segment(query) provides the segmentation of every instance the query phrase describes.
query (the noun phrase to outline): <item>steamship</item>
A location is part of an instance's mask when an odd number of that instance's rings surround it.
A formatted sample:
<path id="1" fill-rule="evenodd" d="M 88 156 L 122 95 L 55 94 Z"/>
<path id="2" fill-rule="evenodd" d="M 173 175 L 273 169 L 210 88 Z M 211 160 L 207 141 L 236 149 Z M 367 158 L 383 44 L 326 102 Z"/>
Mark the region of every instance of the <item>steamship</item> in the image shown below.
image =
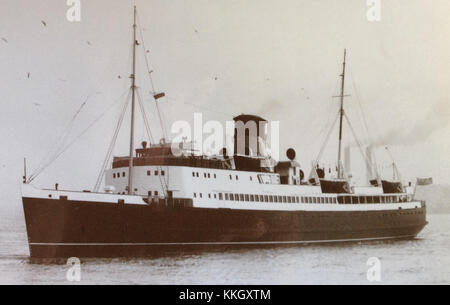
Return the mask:
<path id="1" fill-rule="evenodd" d="M 340 102 L 339 153 L 336 177 L 327 177 L 325 170 L 315 163 L 308 178 L 296 160 L 295 151 L 289 148 L 286 161 L 276 162 L 261 149 L 266 137 L 267 121 L 257 115 L 243 114 L 235 117 L 234 151 L 223 150 L 221 154 L 210 156 L 196 154 L 186 143 L 144 142 L 136 149 L 134 145 L 134 115 L 136 82 L 136 63 L 134 59 L 131 90 L 131 117 L 130 154 L 124 157 L 114 157 L 111 166 L 102 173 L 104 180 L 104 191 L 68 191 L 57 188 L 39 190 L 25 175 L 22 196 L 31 258 L 104 257 L 143 257 L 162 251 L 184 252 L 194 249 L 214 249 L 245 246 L 264 246 L 415 238 L 427 223 L 425 202 L 414 199 L 414 187 L 397 181 L 388 181 L 375 174 L 367 186 L 352 186 L 343 168 L 341 160 L 342 128 L 344 112 L 345 55 L 344 57 Z M 136 38 L 136 12 L 135 8 L 133 49 L 135 54 L 139 44 Z M 256 133 L 247 132 L 250 125 L 256 126 Z M 165 94 L 155 94 L 155 100 Z M 173 147 L 180 147 L 175 154 Z"/>

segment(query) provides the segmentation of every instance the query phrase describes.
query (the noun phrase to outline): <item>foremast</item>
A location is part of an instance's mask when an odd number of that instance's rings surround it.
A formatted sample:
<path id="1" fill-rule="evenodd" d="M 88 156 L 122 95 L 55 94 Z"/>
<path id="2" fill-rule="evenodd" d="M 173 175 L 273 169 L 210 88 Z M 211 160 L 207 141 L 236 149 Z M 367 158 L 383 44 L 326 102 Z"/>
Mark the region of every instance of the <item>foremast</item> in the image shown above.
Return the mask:
<path id="1" fill-rule="evenodd" d="M 339 131 L 339 135 L 338 156 L 338 163 L 337 168 L 338 166 L 337 178 L 339 179 L 343 179 L 342 158 L 342 142 L 343 128 L 344 106 L 344 89 L 345 81 L 346 59 L 346 49 L 344 49 L 344 53 L 343 70 L 341 76 L 341 93 L 339 97 L 340 97 L 340 107 L 339 118 L 340 122 Z"/>
<path id="2" fill-rule="evenodd" d="M 128 185 L 128 193 L 129 195 L 133 194 L 133 165 L 134 143 L 134 130 L 135 108 L 135 96 L 136 82 L 135 84 L 136 78 L 136 47 L 137 43 L 136 36 L 136 27 L 137 29 L 136 20 L 137 13 L 136 10 L 136 6 L 134 6 L 134 11 L 133 34 L 133 49 L 132 72 L 131 77 L 132 83 L 131 88 L 132 92 L 131 115 L 130 138 L 129 162 Z"/>

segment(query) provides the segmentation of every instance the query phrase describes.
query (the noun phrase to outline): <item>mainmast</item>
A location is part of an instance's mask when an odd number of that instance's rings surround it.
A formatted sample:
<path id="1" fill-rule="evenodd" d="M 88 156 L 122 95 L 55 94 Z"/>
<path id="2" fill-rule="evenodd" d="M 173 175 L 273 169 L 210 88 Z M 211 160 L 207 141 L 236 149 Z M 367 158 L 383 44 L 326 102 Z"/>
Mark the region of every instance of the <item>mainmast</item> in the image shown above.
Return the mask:
<path id="1" fill-rule="evenodd" d="M 342 78 L 341 84 L 340 105 L 340 117 L 339 138 L 338 159 L 338 179 L 342 179 L 343 177 L 342 162 L 341 158 L 342 144 L 343 120 L 344 112 L 344 86 L 345 80 L 346 58 L 346 49 L 344 49 L 343 71 L 341 75 L 341 80 Z"/>
<path id="2" fill-rule="evenodd" d="M 129 162 L 128 185 L 128 193 L 129 195 L 133 194 L 133 165 L 134 143 L 134 127 L 135 105 L 135 91 L 136 87 L 135 83 L 136 75 L 136 47 L 137 43 L 136 36 L 136 17 L 137 13 L 136 10 L 136 6 L 134 6 L 134 12 L 133 35 L 133 54 L 132 73 L 131 77 L 132 81 L 132 85 L 131 88 L 132 92 L 131 115 L 130 141 Z"/>

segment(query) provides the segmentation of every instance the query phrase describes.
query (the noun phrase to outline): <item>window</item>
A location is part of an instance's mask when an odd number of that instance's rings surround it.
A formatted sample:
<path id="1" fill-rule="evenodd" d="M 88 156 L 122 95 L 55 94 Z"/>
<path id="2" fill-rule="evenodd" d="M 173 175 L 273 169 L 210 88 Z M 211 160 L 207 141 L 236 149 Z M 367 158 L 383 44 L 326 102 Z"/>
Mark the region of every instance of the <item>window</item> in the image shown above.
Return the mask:
<path id="1" fill-rule="evenodd" d="M 274 196 L 273 200 L 274 198 L 274 202 L 278 202 L 278 196 Z"/>
<path id="2" fill-rule="evenodd" d="M 231 181 L 232 179 L 232 175 L 229 175 L 230 179 Z"/>
<path id="3" fill-rule="evenodd" d="M 320 197 L 320 202 L 321 204 L 325 203 L 324 200 L 323 196 L 321 199 Z"/>
<path id="4" fill-rule="evenodd" d="M 196 173 L 196 177 L 199 177 L 199 173 L 197 171 Z"/>
<path id="5" fill-rule="evenodd" d="M 237 174 L 236 176 L 236 180 L 239 180 L 239 178 Z"/>
<path id="6" fill-rule="evenodd" d="M 259 202 L 259 196 L 258 195 L 254 195 L 255 201 L 258 202 Z"/>
<path id="7" fill-rule="evenodd" d="M 249 196 L 247 193 L 245 196 L 245 201 L 249 202 L 247 201 L 249 201 Z"/>
<path id="8" fill-rule="evenodd" d="M 239 201 L 239 194 L 235 194 L 235 200 L 238 201 Z"/>
<path id="9" fill-rule="evenodd" d="M 267 202 L 269 201 L 269 199 L 268 195 L 264 195 L 264 201 Z"/>
<path id="10" fill-rule="evenodd" d="M 165 176 L 165 171 L 163 169 L 161 172 L 161 176 Z"/>
<path id="11" fill-rule="evenodd" d="M 210 173 L 207 174 L 208 178 L 210 178 Z"/>
<path id="12" fill-rule="evenodd" d="M 204 178 L 208 177 L 207 176 L 206 172 L 205 174 L 204 172 Z"/>
<path id="13" fill-rule="evenodd" d="M 200 198 L 202 198 L 202 193 L 200 193 Z"/>
<path id="14" fill-rule="evenodd" d="M 255 195 L 250 195 L 250 201 L 253 201 L 251 202 L 255 201 L 254 196 Z"/>
<path id="15" fill-rule="evenodd" d="M 230 194 L 229 197 L 230 195 L 230 200 L 234 201 L 234 194 Z"/>
<path id="16" fill-rule="evenodd" d="M 209 192 L 208 197 L 209 198 L 211 198 L 211 194 Z"/>
<path id="17" fill-rule="evenodd" d="M 295 202 L 298 203 L 299 203 L 299 196 L 296 196 L 295 198 Z"/>
<path id="18" fill-rule="evenodd" d="M 194 194 L 194 198 L 198 197 L 196 196 L 198 195 L 194 192 L 193 196 Z"/>
<path id="19" fill-rule="evenodd" d="M 195 172 L 192 172 L 192 176 L 195 177 Z"/>
<path id="20" fill-rule="evenodd" d="M 244 195 L 243 194 L 239 194 L 240 201 L 244 201 Z"/>
<path id="21" fill-rule="evenodd" d="M 122 172 L 122 177 L 125 177 L 126 173 L 125 175 L 125 172 Z"/>
<path id="22" fill-rule="evenodd" d="M 252 176 L 250 176 L 250 181 L 252 181 Z"/>
<path id="23" fill-rule="evenodd" d="M 147 172 L 147 176 L 150 176 L 151 175 L 151 171 L 149 169 Z"/>
<path id="24" fill-rule="evenodd" d="M 260 202 L 264 202 L 264 196 L 263 195 L 259 195 L 260 199 Z"/>
<path id="25" fill-rule="evenodd" d="M 332 203 L 336 204 L 337 200 L 336 202 L 336 198 L 332 198 Z"/>
<path id="26" fill-rule="evenodd" d="M 215 180 L 217 177 L 215 173 L 214 176 Z"/>
<path id="27" fill-rule="evenodd" d="M 215 193 L 214 195 L 214 199 L 217 199 L 217 195 Z"/>
<path id="28" fill-rule="evenodd" d="M 229 196 L 227 192 L 225 195 L 225 200 L 229 200 Z"/>
<path id="29" fill-rule="evenodd" d="M 114 172 L 113 174 L 113 178 L 116 178 L 116 174 Z"/>
<path id="30" fill-rule="evenodd" d="M 152 195 L 152 191 L 148 191 L 148 196 L 151 197 Z M 195 193 L 194 194 L 195 196 Z"/>
<path id="31" fill-rule="evenodd" d="M 155 196 L 158 196 L 158 191 L 156 191 L 154 192 Z"/>
<path id="32" fill-rule="evenodd" d="M 219 193 L 219 200 L 223 200 L 223 194 L 221 193 Z"/>
<path id="33" fill-rule="evenodd" d="M 155 172 L 154 170 L 154 175 L 157 176 L 158 176 L 159 173 L 157 169 Z"/>
<path id="34" fill-rule="evenodd" d="M 269 195 L 269 201 L 271 202 L 275 201 L 274 200 L 272 195 Z"/>

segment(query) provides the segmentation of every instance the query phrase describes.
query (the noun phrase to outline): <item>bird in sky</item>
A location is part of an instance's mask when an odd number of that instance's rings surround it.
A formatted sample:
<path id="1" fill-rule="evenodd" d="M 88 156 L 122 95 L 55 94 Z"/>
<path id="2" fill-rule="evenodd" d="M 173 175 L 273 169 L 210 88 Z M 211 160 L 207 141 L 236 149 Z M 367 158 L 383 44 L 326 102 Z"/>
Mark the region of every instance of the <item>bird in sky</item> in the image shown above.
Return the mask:
<path id="1" fill-rule="evenodd" d="M 87 41 L 87 43 L 90 47 L 92 45 L 90 41 Z"/>
<path id="2" fill-rule="evenodd" d="M 41 22 L 46 28 L 47 24 L 44 20 L 41 20 Z"/>
<path id="3" fill-rule="evenodd" d="M 36 103 L 32 103 L 36 106 L 39 107 L 41 106 L 41 104 L 34 102 Z"/>
<path id="4" fill-rule="evenodd" d="M 27 74 L 27 78 L 29 79 L 31 75 L 31 73 L 29 71 Z"/>
<path id="5" fill-rule="evenodd" d="M 8 40 L 6 38 L 2 37 L 1 39 L 6 43 L 8 43 Z"/>

